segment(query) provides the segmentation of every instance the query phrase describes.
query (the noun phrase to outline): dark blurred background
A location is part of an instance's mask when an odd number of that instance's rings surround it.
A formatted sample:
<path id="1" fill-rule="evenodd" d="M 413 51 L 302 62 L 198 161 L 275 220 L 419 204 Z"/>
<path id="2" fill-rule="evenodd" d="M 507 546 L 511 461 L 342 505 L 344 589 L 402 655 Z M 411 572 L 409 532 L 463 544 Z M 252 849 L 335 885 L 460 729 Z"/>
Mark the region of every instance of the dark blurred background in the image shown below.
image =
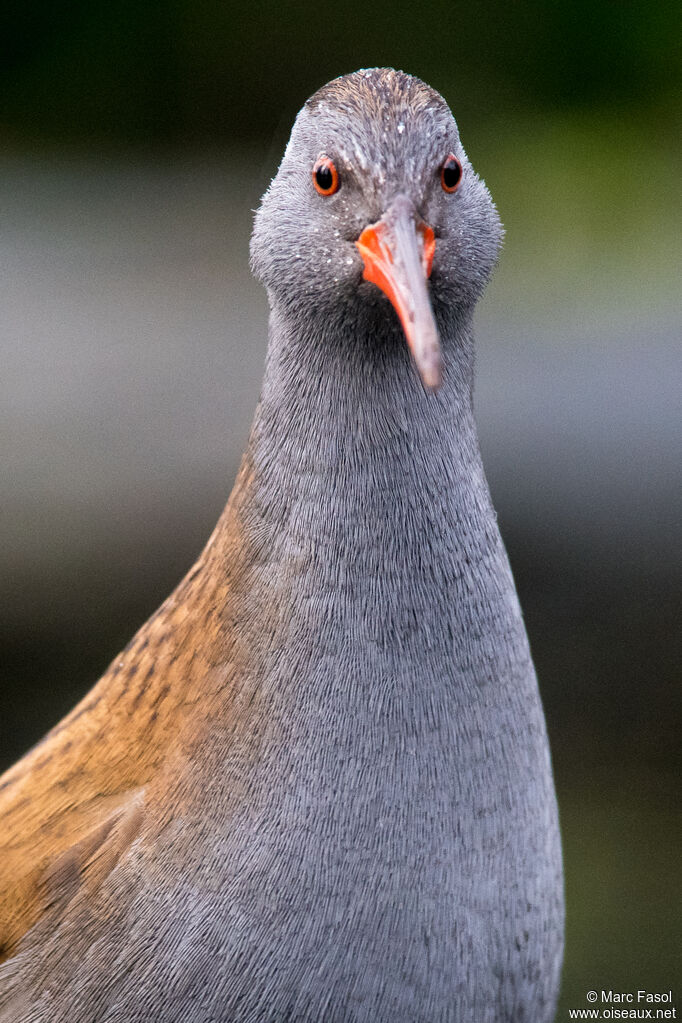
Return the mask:
<path id="1" fill-rule="evenodd" d="M 456 114 L 466 149 L 496 198 L 508 232 L 501 264 L 479 311 L 477 407 L 486 466 L 526 614 L 551 732 L 564 834 L 568 907 L 567 952 L 560 1021 L 594 988 L 669 990 L 680 982 L 680 693 L 682 581 L 680 214 L 680 4 L 595 0 L 462 3 L 443 0 L 403 9 L 385 0 L 318 6 L 265 0 L 247 10 L 214 0 L 33 0 L 0 15 L 0 495 L 3 689 L 0 707 L 2 767 L 18 756 L 77 701 L 190 565 L 205 541 L 228 495 L 257 397 L 266 340 L 266 302 L 247 267 L 251 212 L 277 165 L 295 113 L 307 96 L 328 79 L 361 66 L 392 65 L 419 75 L 444 93 Z"/>

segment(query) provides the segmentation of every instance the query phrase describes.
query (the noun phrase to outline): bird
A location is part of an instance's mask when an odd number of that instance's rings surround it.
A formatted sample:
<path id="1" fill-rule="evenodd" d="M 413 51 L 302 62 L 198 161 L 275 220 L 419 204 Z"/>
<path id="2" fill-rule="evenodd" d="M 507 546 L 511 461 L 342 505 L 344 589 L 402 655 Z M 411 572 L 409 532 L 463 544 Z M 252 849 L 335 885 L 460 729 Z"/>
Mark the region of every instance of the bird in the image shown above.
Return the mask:
<path id="1" fill-rule="evenodd" d="M 341 76 L 319 89 L 300 109 L 280 165 L 255 215 L 250 264 L 269 299 L 269 336 L 263 382 L 247 447 L 228 503 L 196 564 L 77 706 L 0 779 L 0 1022 L 5 1023 L 416 1023 L 549 1023 L 555 1016 L 563 950 L 564 906 L 558 811 L 544 714 L 517 593 L 484 474 L 474 418 L 473 312 L 498 259 L 503 227 L 488 190 L 471 166 L 446 100 L 422 80 L 392 68 L 371 68 Z"/>

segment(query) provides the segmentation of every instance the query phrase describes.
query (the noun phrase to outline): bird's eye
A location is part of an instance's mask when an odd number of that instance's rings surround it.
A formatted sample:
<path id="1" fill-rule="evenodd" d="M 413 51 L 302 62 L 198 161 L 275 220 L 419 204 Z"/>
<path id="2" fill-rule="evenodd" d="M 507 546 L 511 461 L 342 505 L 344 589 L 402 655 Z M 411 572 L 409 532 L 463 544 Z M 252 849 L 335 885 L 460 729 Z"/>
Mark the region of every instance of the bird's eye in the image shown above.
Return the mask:
<path id="1" fill-rule="evenodd" d="M 444 190 L 449 193 L 455 192 L 458 188 L 460 184 L 462 176 L 462 164 L 451 152 L 444 162 L 441 169 L 441 183 Z"/>
<path id="2" fill-rule="evenodd" d="M 312 174 L 314 186 L 319 193 L 324 196 L 328 196 L 333 194 L 338 190 L 340 182 L 338 172 L 332 160 L 327 157 L 320 157 L 314 165 Z"/>

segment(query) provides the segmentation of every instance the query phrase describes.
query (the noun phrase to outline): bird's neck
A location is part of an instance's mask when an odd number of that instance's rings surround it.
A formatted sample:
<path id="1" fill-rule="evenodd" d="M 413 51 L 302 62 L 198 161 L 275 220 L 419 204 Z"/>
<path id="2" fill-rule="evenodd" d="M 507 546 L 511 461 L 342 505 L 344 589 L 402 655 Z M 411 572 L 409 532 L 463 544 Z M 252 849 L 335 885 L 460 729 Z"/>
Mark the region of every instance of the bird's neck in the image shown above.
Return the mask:
<path id="1" fill-rule="evenodd" d="M 323 337 L 274 335 L 264 385 L 245 459 L 231 500 L 204 557 L 204 575 L 211 580 L 222 574 L 224 597 L 211 597 L 212 615 L 223 599 L 218 636 L 237 644 L 212 651 L 211 658 L 230 666 L 230 682 L 220 682 L 230 713 L 213 704 L 212 716 L 247 731 L 267 726 L 269 735 L 296 722 L 302 733 L 313 737 L 320 722 L 334 721 L 356 753 L 372 749 L 378 701 L 384 701 L 379 719 L 401 729 L 445 730 L 445 734 L 474 691 L 518 689 L 518 677 L 530 678 L 527 642 L 509 568 L 483 474 L 472 413 L 470 379 L 458 364 L 456 346 L 470 350 L 470 335 L 444 337 L 447 378 L 438 394 L 425 394 L 406 353 L 385 354 L 382 374 L 378 361 L 343 351 Z M 306 357 L 306 344 L 324 351 L 324 357 Z M 283 330 L 275 317 L 272 330 Z"/>
<path id="2" fill-rule="evenodd" d="M 447 492 L 457 466 L 479 460 L 472 405 L 473 355 L 471 315 L 453 317 L 443 324 L 446 376 L 438 393 L 427 393 L 422 386 L 397 320 L 389 309 L 390 321 L 381 326 L 381 319 L 295 322 L 276 308 L 271 313 L 270 342 L 263 386 L 250 440 L 249 453 L 254 462 L 257 486 L 286 502 L 300 500 L 315 479 L 342 502 L 369 499 L 373 492 L 419 504 L 419 490 L 426 484 Z"/>
<path id="3" fill-rule="evenodd" d="M 235 495 L 249 603 L 260 598 L 283 615 L 333 619 L 340 633 L 360 627 L 369 628 L 378 644 L 414 645 L 415 653 L 447 603 L 462 589 L 461 614 L 477 618 L 468 590 L 477 589 L 482 600 L 491 602 L 491 592 L 512 586 L 481 464 L 471 401 L 471 323 L 466 318 L 443 337 L 446 365 L 445 383 L 436 395 L 424 392 L 401 336 L 334 335 L 333 329 L 296 328 L 275 310 L 271 322 L 271 341 L 264 383 L 244 466 L 248 466 Z"/>
<path id="4" fill-rule="evenodd" d="M 455 722 L 476 691 L 478 703 L 495 706 L 500 692 L 516 692 L 533 683 L 526 638 L 512 580 L 483 473 L 472 412 L 470 323 L 443 337 L 447 377 L 437 395 L 424 393 L 401 337 L 348 336 L 298 331 L 274 315 L 267 369 L 247 451 L 231 499 L 201 559 L 162 612 L 158 625 L 180 657 L 183 692 L 194 692 L 190 712 L 206 722 L 197 733 L 222 763 L 225 731 L 279 752 L 340 742 L 364 759 L 376 745 L 375 722 L 397 734 L 438 732 L 443 750 L 453 748 Z M 198 649 L 194 640 L 199 625 L 205 640 Z M 323 728 L 334 722 L 333 741 Z"/>

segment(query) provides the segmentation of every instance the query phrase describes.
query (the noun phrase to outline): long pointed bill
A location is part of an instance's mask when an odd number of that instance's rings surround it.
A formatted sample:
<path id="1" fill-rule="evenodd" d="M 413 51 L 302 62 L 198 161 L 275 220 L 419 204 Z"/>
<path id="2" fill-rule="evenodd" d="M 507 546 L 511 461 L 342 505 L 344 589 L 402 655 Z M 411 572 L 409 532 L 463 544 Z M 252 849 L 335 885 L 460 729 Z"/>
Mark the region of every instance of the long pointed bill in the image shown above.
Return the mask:
<path id="1" fill-rule="evenodd" d="M 366 228 L 355 243 L 364 261 L 363 279 L 376 284 L 390 300 L 398 315 L 415 362 L 425 387 L 437 390 L 442 380 L 442 359 L 440 343 L 427 289 L 435 248 L 434 231 L 423 222 L 416 223 L 413 207 L 407 197 L 399 195 L 380 220 Z"/>

